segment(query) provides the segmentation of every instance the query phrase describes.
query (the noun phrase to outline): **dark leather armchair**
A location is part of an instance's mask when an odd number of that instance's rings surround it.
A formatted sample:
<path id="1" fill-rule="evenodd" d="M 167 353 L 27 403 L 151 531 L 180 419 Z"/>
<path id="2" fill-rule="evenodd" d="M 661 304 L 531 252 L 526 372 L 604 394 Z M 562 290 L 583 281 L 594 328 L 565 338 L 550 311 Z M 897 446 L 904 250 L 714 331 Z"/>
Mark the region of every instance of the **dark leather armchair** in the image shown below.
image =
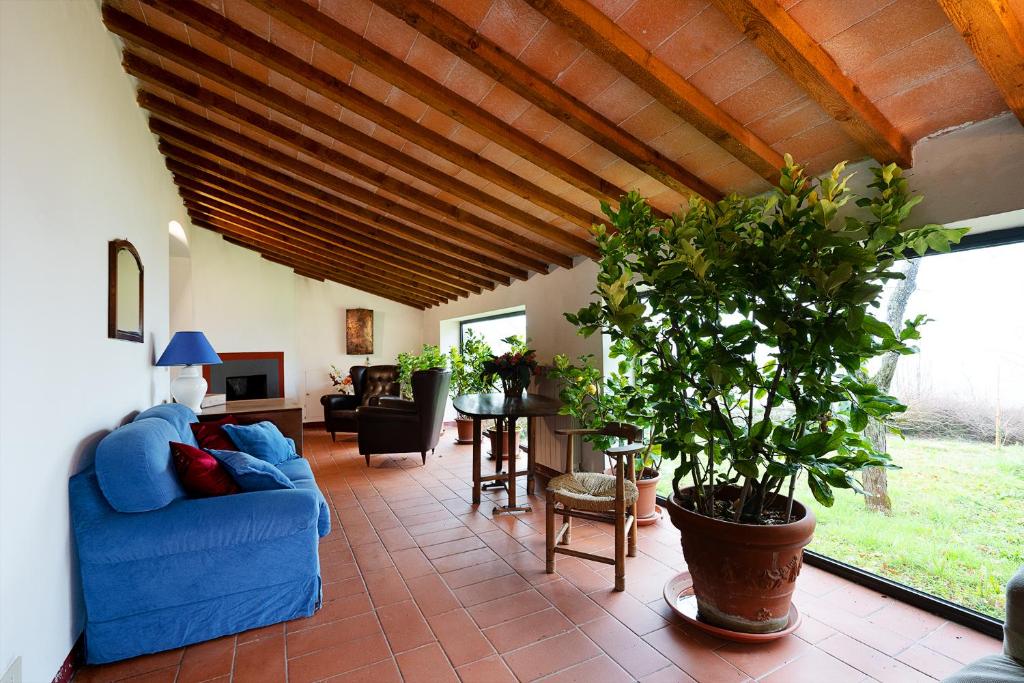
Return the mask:
<path id="1" fill-rule="evenodd" d="M 448 370 L 434 369 L 413 372 L 412 378 L 413 400 L 387 397 L 381 397 L 377 406 L 369 405 L 360 407 L 357 412 L 359 452 L 364 455 L 369 467 L 371 454 L 420 452 L 424 465 L 428 449 L 431 453 L 437 445 L 442 427 L 451 374 Z"/>
<path id="2" fill-rule="evenodd" d="M 354 395 L 338 394 L 322 395 L 321 402 L 324 407 L 324 420 L 326 430 L 331 433 L 333 441 L 337 432 L 358 432 L 356 412 L 360 406 L 376 405 L 382 396 L 399 396 L 399 370 L 397 365 L 384 365 L 370 366 L 356 365 L 349 370 L 353 381 Z"/>

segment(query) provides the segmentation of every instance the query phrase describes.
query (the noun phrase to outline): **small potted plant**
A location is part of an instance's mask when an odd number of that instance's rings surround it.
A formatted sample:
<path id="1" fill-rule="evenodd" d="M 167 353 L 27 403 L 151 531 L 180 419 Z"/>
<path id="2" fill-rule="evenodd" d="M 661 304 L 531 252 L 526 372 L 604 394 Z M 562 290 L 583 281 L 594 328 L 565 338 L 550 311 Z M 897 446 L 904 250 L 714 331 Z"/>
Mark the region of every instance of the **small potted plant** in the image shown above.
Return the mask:
<path id="1" fill-rule="evenodd" d="M 485 393 L 493 389 L 493 379 L 486 379 L 483 374 L 484 364 L 493 356 L 491 348 L 485 341 L 470 330 L 466 330 L 461 348 L 452 345 L 448 355 L 451 369 L 450 395 L 453 399 L 463 395 L 481 393 Z M 473 419 L 457 412 L 456 422 L 458 438 L 456 443 L 472 443 Z"/>
<path id="2" fill-rule="evenodd" d="M 403 352 L 398 355 L 399 376 L 400 390 L 403 397 L 412 399 L 412 375 L 415 371 L 435 368 L 446 369 L 448 365 L 448 359 L 438 346 L 424 344 L 418 354 Z"/>
<path id="3" fill-rule="evenodd" d="M 341 394 L 350 395 L 354 394 L 354 388 L 352 378 L 350 373 L 343 373 L 332 364 L 330 368 L 329 376 L 335 389 Z"/>
<path id="4" fill-rule="evenodd" d="M 533 376 L 539 372 L 535 351 L 527 347 L 527 343 L 517 334 L 500 340 L 510 346 L 510 350 L 500 355 L 492 355 L 488 360 L 484 362 L 481 374 L 485 381 L 493 381 L 495 377 L 499 379 L 506 397 L 511 399 L 522 398 L 528 387 Z"/>
<path id="5" fill-rule="evenodd" d="M 912 197 L 900 169 L 892 164 L 874 170 L 870 195 L 855 202 L 863 211 L 836 216 L 851 197 L 841 164 L 824 178 L 811 178 L 787 156 L 776 190 L 753 199 L 732 195 L 714 203 L 694 198 L 686 210 L 663 220 L 635 192 L 622 199 L 617 211 L 603 206 L 613 228 L 594 227 L 601 258 L 594 303 L 566 317 L 586 336 L 600 331 L 627 345 L 638 368 L 638 385 L 646 388 L 663 457 L 677 462 L 666 507 L 678 529 L 701 621 L 742 634 L 784 632 L 789 625 L 791 597 L 815 523 L 813 513 L 796 499 L 798 480 L 803 479 L 817 502 L 831 507 L 835 488 L 862 491 L 857 475 L 866 467 L 891 466 L 888 454 L 877 451 L 863 432 L 870 419 L 882 421 L 906 407 L 871 383 L 864 368 L 871 359 L 890 353 L 910 354 L 924 317 L 909 321 L 899 331 L 875 317 L 886 282 L 904 277 L 894 266 L 899 261 L 928 250 L 945 251 L 967 231 L 934 225 L 903 226 L 920 197 Z"/>

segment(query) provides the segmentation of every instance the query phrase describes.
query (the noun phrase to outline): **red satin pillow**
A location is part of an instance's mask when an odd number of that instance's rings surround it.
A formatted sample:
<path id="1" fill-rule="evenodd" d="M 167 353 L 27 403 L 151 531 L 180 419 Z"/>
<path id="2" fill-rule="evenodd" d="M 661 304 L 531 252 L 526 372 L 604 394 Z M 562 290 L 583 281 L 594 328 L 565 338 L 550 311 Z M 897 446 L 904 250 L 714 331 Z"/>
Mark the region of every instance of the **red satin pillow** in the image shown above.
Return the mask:
<path id="1" fill-rule="evenodd" d="M 230 438 L 222 427 L 226 424 L 239 424 L 234 416 L 228 415 L 220 420 L 212 422 L 197 422 L 190 425 L 192 431 L 200 447 L 204 449 L 221 450 L 238 450 L 237 446 Z"/>
<path id="2" fill-rule="evenodd" d="M 239 492 L 240 488 L 223 465 L 210 453 L 183 443 L 171 442 L 171 446 L 174 464 L 179 480 L 186 492 L 192 497 L 205 497 L 220 496 Z"/>

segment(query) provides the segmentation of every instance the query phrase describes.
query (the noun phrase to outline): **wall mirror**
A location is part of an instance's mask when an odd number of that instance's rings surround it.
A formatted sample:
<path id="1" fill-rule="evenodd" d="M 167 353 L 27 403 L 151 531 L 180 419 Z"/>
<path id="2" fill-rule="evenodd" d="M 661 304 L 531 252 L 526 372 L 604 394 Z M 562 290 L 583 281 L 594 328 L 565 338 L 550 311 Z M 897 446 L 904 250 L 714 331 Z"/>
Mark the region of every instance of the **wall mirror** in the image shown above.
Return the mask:
<path id="1" fill-rule="evenodd" d="M 113 240 L 109 242 L 108 255 L 108 337 L 136 342 L 143 342 L 143 295 L 144 269 L 138 253 L 134 246 L 127 240 Z"/>

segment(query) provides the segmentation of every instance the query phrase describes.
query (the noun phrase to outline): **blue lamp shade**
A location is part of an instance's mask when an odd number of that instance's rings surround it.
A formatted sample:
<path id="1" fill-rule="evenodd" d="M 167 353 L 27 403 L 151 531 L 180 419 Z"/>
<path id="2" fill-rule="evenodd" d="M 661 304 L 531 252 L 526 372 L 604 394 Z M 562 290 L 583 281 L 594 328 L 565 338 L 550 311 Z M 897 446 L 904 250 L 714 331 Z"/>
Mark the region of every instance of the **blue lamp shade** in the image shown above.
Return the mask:
<path id="1" fill-rule="evenodd" d="M 203 333 L 198 331 L 180 331 L 175 333 L 167 347 L 156 363 L 157 366 L 208 365 L 223 363 L 221 359 L 214 350 Z"/>

